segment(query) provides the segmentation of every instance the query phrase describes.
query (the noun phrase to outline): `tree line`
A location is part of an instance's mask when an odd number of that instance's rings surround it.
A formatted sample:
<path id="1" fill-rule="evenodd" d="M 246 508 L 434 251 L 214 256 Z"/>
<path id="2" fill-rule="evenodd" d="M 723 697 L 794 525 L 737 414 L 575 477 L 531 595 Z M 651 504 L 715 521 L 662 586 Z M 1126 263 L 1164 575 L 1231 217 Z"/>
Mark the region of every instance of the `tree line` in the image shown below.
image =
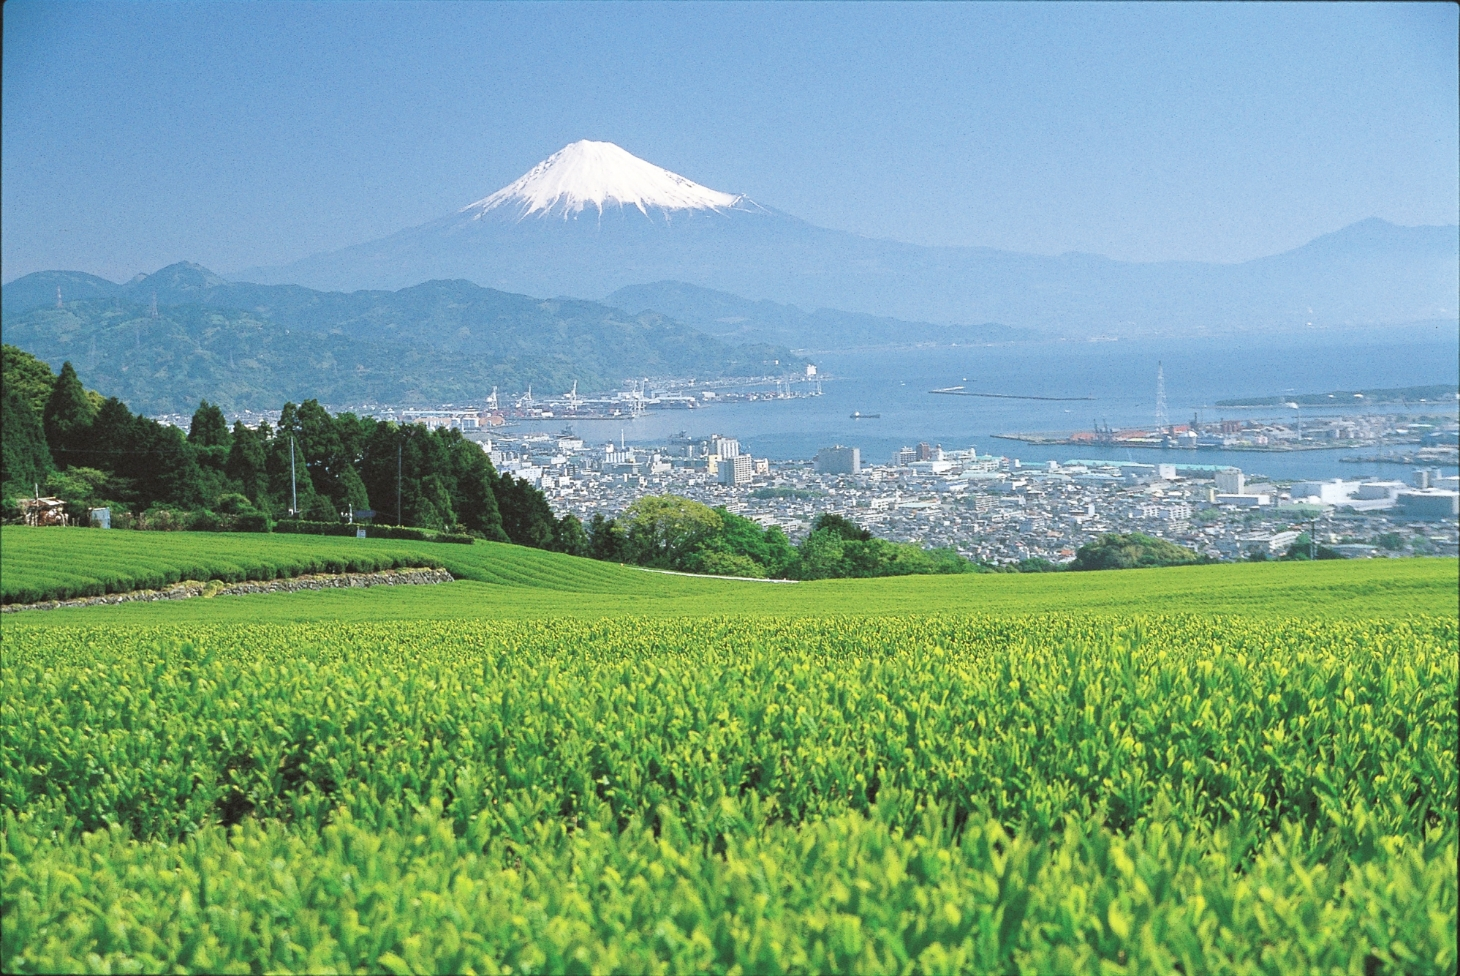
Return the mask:
<path id="1" fill-rule="evenodd" d="M 821 513 L 813 522 L 807 538 L 795 546 L 779 526 L 764 527 L 722 507 L 713 508 L 684 497 L 667 495 L 641 497 L 613 519 L 596 513 L 587 526 L 588 555 L 594 558 L 693 573 L 755 578 L 820 579 L 973 572 L 984 569 L 950 549 L 933 549 L 876 538 L 868 531 L 836 513 Z"/>
<path id="2" fill-rule="evenodd" d="M 745 577 L 807 580 L 960 573 L 1073 571 L 1171 566 L 1210 561 L 1174 543 L 1141 534 L 1104 534 L 1080 547 L 1073 562 L 1061 565 L 1036 557 L 1000 567 L 967 559 L 951 548 L 930 549 L 875 537 L 870 531 L 837 513 L 823 512 L 812 521 L 810 534 L 795 546 L 778 526 L 764 527 L 722 507 L 712 508 L 683 497 L 669 495 L 640 498 L 614 519 L 595 514 L 587 525 L 588 553 L 595 558 L 694 573 Z"/>
<path id="3" fill-rule="evenodd" d="M 111 508 L 115 524 L 163 528 L 219 528 L 258 531 L 281 517 L 333 523 L 353 512 L 374 510 L 374 521 L 565 551 L 586 549 L 586 534 L 575 516 L 555 517 L 545 497 L 533 484 L 496 471 L 484 451 L 455 430 L 392 423 L 346 413 L 331 415 L 316 400 L 285 404 L 277 424 L 228 425 L 221 409 L 205 400 L 194 413 L 188 433 L 131 412 L 123 402 L 86 390 L 69 361 L 54 378 L 48 367 L 14 347 L 4 347 L 3 455 L 0 479 L 8 517 L 16 516 L 17 500 L 36 491 L 62 498 L 71 509 Z"/>

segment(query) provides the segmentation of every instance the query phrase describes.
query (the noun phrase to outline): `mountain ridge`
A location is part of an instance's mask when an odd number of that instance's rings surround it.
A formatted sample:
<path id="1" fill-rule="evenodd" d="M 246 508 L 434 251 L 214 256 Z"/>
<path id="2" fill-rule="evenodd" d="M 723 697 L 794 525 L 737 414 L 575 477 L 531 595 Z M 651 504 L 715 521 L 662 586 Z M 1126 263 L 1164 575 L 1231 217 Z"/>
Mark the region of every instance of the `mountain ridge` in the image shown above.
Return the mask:
<path id="1" fill-rule="evenodd" d="M 1371 217 L 1289 251 L 1232 265 L 1185 261 L 1135 263 L 1075 252 L 1051 257 L 982 247 L 928 247 L 818 227 L 782 211 L 698 185 L 603 142 L 609 155 L 657 185 L 693 187 L 704 206 L 658 209 L 634 204 L 640 185 L 612 168 L 595 172 L 587 155 L 577 153 L 574 178 L 556 182 L 543 175 L 574 143 L 502 189 L 453 214 L 374 240 L 273 267 L 251 268 L 232 277 L 267 283 L 298 283 L 331 289 L 402 287 L 432 278 L 461 278 L 504 291 L 592 297 L 647 283 L 677 281 L 750 299 L 943 325 L 988 321 L 1062 337 L 1239 334 L 1322 326 L 1382 325 L 1456 316 L 1460 283 L 1460 226 L 1403 228 Z M 550 216 L 558 206 L 563 220 L 521 219 L 527 214 Z"/>
<path id="2" fill-rule="evenodd" d="M 675 281 L 666 281 L 622 288 L 601 300 L 627 312 L 656 311 L 716 337 L 730 341 L 784 344 L 804 353 L 859 347 L 903 347 L 913 345 L 965 345 L 1020 341 L 1040 338 L 1036 332 L 992 323 L 973 325 L 940 325 L 824 308 L 811 311 L 766 300 L 754 301 L 724 292 Z"/>
<path id="3" fill-rule="evenodd" d="M 534 384 L 541 390 L 566 389 L 575 380 L 583 393 L 614 389 L 627 379 L 644 376 L 760 374 L 795 367 L 800 361 L 783 346 L 731 345 L 658 313 L 628 314 L 604 304 L 576 299 L 540 299 L 487 289 L 466 281 L 431 281 L 396 291 L 321 292 L 292 285 L 275 286 L 228 282 L 196 264 L 181 262 L 84 299 L 24 307 L 26 296 L 68 281 L 98 288 L 95 276 L 42 272 L 0 289 L 5 340 L 56 366 L 69 358 L 85 369 L 97 389 L 153 413 L 191 410 L 202 397 L 231 410 L 271 408 L 288 399 L 316 398 L 336 406 L 369 402 L 416 406 L 482 401 L 495 385 L 510 393 Z"/>
<path id="4" fill-rule="evenodd" d="M 254 268 L 227 277 L 234 282 L 343 292 L 398 290 L 433 280 L 464 280 L 505 293 L 594 297 L 670 280 L 751 300 L 940 326 L 995 323 L 1052 337 L 1254 335 L 1319 327 L 1366 327 L 1460 318 L 1460 225 L 1404 227 L 1371 217 L 1323 235 L 1286 252 L 1231 264 L 1178 261 L 1136 263 L 1076 252 L 1049 257 L 984 247 L 929 247 L 822 228 L 784 212 L 702 185 L 649 163 L 610 143 L 582 141 L 566 146 L 505 187 L 453 213 L 380 238 L 277 266 Z M 106 291 L 92 279 L 69 283 L 83 295 Z"/>

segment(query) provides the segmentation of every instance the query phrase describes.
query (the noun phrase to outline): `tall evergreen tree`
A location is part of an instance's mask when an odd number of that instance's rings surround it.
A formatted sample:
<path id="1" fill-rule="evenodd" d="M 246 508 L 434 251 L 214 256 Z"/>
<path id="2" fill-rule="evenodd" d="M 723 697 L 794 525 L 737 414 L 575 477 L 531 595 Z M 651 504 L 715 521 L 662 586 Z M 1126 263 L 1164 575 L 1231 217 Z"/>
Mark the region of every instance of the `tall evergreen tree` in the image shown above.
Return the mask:
<path id="1" fill-rule="evenodd" d="M 214 501 L 227 491 L 226 463 L 230 452 L 230 435 L 226 420 L 220 408 L 203 400 L 193 416 L 187 440 L 197 458 L 202 476 L 200 487 L 206 505 L 212 505 Z"/>
<path id="2" fill-rule="evenodd" d="M 103 402 L 92 422 L 86 448 L 79 453 L 80 463 L 92 468 L 112 473 L 127 489 L 116 500 L 132 501 L 130 489 L 134 487 L 137 479 L 148 474 L 149 460 L 135 450 L 137 420 L 122 401 L 112 396 Z"/>
<path id="3" fill-rule="evenodd" d="M 442 445 L 450 466 L 451 494 L 456 517 L 463 528 L 493 541 L 508 541 L 496 497 L 497 476 L 486 453 L 477 445 L 465 439 L 458 430 L 441 428 L 434 433 Z"/>
<path id="4" fill-rule="evenodd" d="M 339 480 L 345 508 L 352 511 L 369 508 L 368 493 L 360 476 L 353 465 L 345 464 Z"/>
<path id="5" fill-rule="evenodd" d="M 6 495 L 30 495 L 34 490 L 34 486 L 44 481 L 53 466 L 43 427 L 24 396 L 16 390 L 6 386 L 3 392 L 3 405 L 0 409 L 0 485 L 4 486 Z"/>
<path id="6" fill-rule="evenodd" d="M 80 462 L 76 454 L 87 446 L 89 430 L 95 415 L 95 409 L 70 362 L 66 360 L 47 401 L 42 420 L 47 442 L 54 459 L 63 467 Z"/>
<path id="7" fill-rule="evenodd" d="M 423 426 L 382 423 L 376 425 L 367 440 L 360 472 L 378 521 L 434 529 L 452 529 L 457 524 L 449 483 L 452 479 L 452 462 L 441 441 Z"/>
<path id="8" fill-rule="evenodd" d="M 264 439 L 259 432 L 249 428 L 241 420 L 235 422 L 231 438 L 232 442 L 225 468 L 225 474 L 248 499 L 255 506 L 266 505 L 267 479 Z"/>
<path id="9" fill-rule="evenodd" d="M 136 485 L 138 507 L 143 510 L 157 503 L 189 508 L 200 506 L 204 500 L 204 478 L 194 450 L 179 429 L 139 417 L 134 420 L 130 455 L 138 461 Z"/>
<path id="10" fill-rule="evenodd" d="M 192 418 L 187 440 L 196 447 L 229 447 L 229 430 L 223 413 L 219 407 L 203 400 Z"/>
<path id="11" fill-rule="evenodd" d="M 55 382 L 55 376 L 47 364 L 24 350 L 9 344 L 0 344 L 0 381 L 6 389 L 14 390 L 27 402 L 38 421 L 43 417 L 45 406 Z"/>
<path id="12" fill-rule="evenodd" d="M 568 513 L 555 521 L 553 549 L 566 554 L 585 557 L 590 555 L 591 547 L 588 535 L 579 519 L 572 513 Z"/>
<path id="13" fill-rule="evenodd" d="M 556 521 L 542 492 L 525 480 L 504 473 L 497 481 L 496 492 L 503 528 L 512 543 L 542 549 L 552 549 L 556 530 Z"/>
<path id="14" fill-rule="evenodd" d="M 595 513 L 588 526 L 589 554 L 592 558 L 607 561 L 624 562 L 630 560 L 627 535 L 615 518 L 606 518 L 600 513 Z"/>
<path id="15" fill-rule="evenodd" d="M 327 496 L 337 509 L 345 507 L 347 501 L 342 485 L 343 469 L 352 460 L 343 456 L 341 440 L 331 417 L 315 399 L 309 399 L 300 404 L 296 412 L 297 424 L 298 448 L 303 451 L 313 485 L 317 493 Z"/>

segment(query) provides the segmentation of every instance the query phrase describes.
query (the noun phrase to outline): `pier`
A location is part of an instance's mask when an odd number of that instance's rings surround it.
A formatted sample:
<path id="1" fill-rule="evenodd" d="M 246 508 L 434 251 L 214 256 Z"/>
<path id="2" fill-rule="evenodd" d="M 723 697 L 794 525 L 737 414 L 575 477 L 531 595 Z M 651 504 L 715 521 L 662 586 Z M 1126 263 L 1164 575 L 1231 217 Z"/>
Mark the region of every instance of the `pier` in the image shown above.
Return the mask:
<path id="1" fill-rule="evenodd" d="M 932 394 L 1001 399 L 1059 402 L 1092 401 L 1097 399 L 1093 396 L 1069 397 L 1059 397 L 1030 395 L 987 393 L 969 391 L 961 386 L 934 389 L 927 392 Z"/>

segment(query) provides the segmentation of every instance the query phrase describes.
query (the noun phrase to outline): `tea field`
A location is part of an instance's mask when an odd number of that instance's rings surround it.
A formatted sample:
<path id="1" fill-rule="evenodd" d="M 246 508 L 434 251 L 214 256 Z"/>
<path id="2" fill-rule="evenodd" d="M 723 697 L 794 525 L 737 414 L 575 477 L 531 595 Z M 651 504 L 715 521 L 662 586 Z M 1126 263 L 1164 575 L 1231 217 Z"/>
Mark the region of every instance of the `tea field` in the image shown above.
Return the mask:
<path id="1" fill-rule="evenodd" d="M 800 583 L 743 582 L 665 574 L 510 545 L 479 542 L 470 546 L 425 542 L 259 534 L 163 533 L 4 527 L 0 532 L 0 580 L 6 593 L 57 592 L 46 587 L 69 587 L 78 595 L 156 586 L 185 579 L 230 581 L 352 568 L 428 565 L 446 568 L 461 582 L 440 586 L 235 597 L 162 604 L 144 603 L 7 616 L 6 626 L 108 625 L 422 619 L 460 619 L 622 615 L 691 616 L 722 614 L 893 614 L 926 612 L 1069 613 L 1193 613 L 1360 618 L 1456 613 L 1460 572 L 1452 559 L 1359 560 L 1295 564 L 1243 564 L 1070 574 L 928 576 Z"/>
<path id="2" fill-rule="evenodd" d="M 1458 710 L 1460 659 L 1453 560 L 1198 567 L 1160 571 L 761 584 L 668 577 L 520 549 L 366 541 L 426 559 L 450 549 L 460 583 L 19 613 L 4 616 L 0 738 L 0 968 L 7 972 L 685 972 L 1455 972 Z"/>

